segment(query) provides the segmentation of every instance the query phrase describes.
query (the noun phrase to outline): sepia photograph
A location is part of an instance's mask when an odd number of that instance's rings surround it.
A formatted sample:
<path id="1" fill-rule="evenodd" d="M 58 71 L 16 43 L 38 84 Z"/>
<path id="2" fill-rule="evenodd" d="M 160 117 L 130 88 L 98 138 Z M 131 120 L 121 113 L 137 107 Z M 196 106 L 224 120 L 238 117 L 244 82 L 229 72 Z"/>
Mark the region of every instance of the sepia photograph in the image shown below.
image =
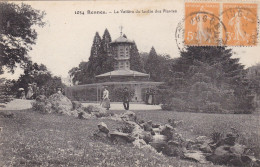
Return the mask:
<path id="1" fill-rule="evenodd" d="M 256 0 L 119 0 L 43 1 L 18 1 L 0 0 L 0 167 L 35 167 L 62 166 L 113 167 L 260 167 L 260 39 L 259 35 L 260 19 L 260 1 Z"/>

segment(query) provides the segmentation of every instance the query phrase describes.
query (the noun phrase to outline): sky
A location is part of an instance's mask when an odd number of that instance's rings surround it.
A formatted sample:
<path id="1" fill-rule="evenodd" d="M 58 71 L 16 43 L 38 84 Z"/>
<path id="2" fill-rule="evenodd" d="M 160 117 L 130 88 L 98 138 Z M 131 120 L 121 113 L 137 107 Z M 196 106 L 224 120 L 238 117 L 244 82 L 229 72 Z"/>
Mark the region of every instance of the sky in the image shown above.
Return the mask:
<path id="1" fill-rule="evenodd" d="M 169 54 L 172 58 L 179 57 L 179 51 L 175 39 L 175 31 L 178 24 L 184 17 L 184 4 L 182 0 L 173 1 L 169 0 L 155 1 L 138 1 L 65 1 L 61 2 L 45 1 L 27 1 L 23 3 L 29 4 L 36 9 L 43 10 L 47 13 L 44 19 L 47 23 L 45 27 L 41 28 L 35 28 L 38 34 L 38 38 L 35 45 L 32 46 L 33 50 L 28 53 L 33 62 L 45 64 L 52 74 L 63 77 L 67 77 L 70 69 L 77 66 L 82 61 L 88 61 L 91 47 L 95 33 L 99 32 L 101 38 L 106 27 L 108 29 L 113 40 L 120 36 L 120 26 L 123 26 L 123 32 L 131 40 L 135 41 L 140 52 L 149 52 L 153 45 L 158 54 Z M 257 47 L 234 47 L 233 49 L 236 54 L 233 56 L 240 58 L 240 62 L 248 67 L 260 62 L 259 54 L 260 50 L 259 44 Z M 176 10 L 178 12 L 141 14 L 123 13 L 119 10 L 129 10 L 133 11 L 138 10 L 157 10 Z M 17 79 L 22 72 L 18 67 L 14 75 L 4 74 L 4 78 Z M 96 11 L 104 11 L 109 14 L 87 14 L 87 10 Z M 75 14 L 75 11 L 84 11 L 84 15 Z"/>

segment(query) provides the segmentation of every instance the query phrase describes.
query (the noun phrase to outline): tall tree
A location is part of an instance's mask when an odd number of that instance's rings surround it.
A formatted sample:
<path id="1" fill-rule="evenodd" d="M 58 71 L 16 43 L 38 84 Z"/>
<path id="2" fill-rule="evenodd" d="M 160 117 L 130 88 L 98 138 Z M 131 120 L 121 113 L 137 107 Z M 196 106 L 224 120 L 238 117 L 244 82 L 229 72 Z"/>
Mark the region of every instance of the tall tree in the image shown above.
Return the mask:
<path id="1" fill-rule="evenodd" d="M 157 67 L 159 66 L 158 57 L 158 56 L 153 46 L 150 51 L 145 65 L 145 69 L 146 73 L 149 73 L 150 74 L 150 78 L 155 81 L 158 81 L 157 76 Z"/>
<path id="2" fill-rule="evenodd" d="M 102 37 L 101 44 L 103 52 L 108 53 L 106 54 L 110 53 L 110 47 L 111 49 L 110 44 L 111 40 L 112 42 L 110 34 L 107 28 L 106 28 Z"/>
<path id="3" fill-rule="evenodd" d="M 13 3 L 5 2 L 0 2 L 0 61 L 0 74 L 3 73 L 3 67 L 7 67 L 8 71 L 13 73 L 16 66 L 16 64 L 25 64 L 28 60 L 28 52 L 32 49 L 31 47 L 36 41 L 37 37 L 37 33 L 35 29 L 35 25 L 42 26 L 45 24 L 42 20 L 45 14 L 44 12 L 37 10 L 33 9 L 30 5 L 23 4 L 19 5 Z"/>
<path id="4" fill-rule="evenodd" d="M 101 38 L 98 32 L 97 31 L 94 37 L 93 42 L 91 49 L 91 51 L 89 59 L 88 71 L 91 77 L 93 77 L 101 72 L 100 69 L 100 63 L 99 58 L 102 53 L 101 42 Z"/>
<path id="5" fill-rule="evenodd" d="M 111 55 L 111 49 L 110 42 L 112 41 L 111 38 L 109 31 L 106 29 L 105 28 L 104 34 L 103 34 L 101 43 L 102 49 L 101 54 L 99 58 L 99 62 L 101 69 L 101 73 L 105 73 L 113 70 L 114 68 L 114 59 Z"/>
<path id="6" fill-rule="evenodd" d="M 144 70 L 143 67 L 144 69 L 142 62 L 141 63 L 141 58 L 135 42 L 134 43 L 131 47 L 130 52 L 130 69 L 133 70 L 141 72 L 145 71 Z"/>
<path id="7" fill-rule="evenodd" d="M 174 62 L 171 68 L 172 76 L 176 76 L 178 73 L 183 75 L 181 75 L 182 84 L 176 84 L 181 77 L 172 78 L 168 83 L 176 86 L 172 90 L 172 97 L 180 97 L 175 90 L 182 91 L 182 94 L 186 94 L 182 100 L 189 102 L 185 106 L 191 105 L 194 107 L 199 109 L 204 108 L 204 110 L 210 110 L 213 108 L 223 108 L 229 110 L 235 110 L 241 112 L 249 112 L 253 110 L 250 95 L 249 83 L 246 78 L 246 71 L 243 65 L 239 64 L 239 59 L 231 58 L 232 54 L 232 50 L 224 47 L 212 47 L 207 46 L 203 47 L 188 47 L 186 51 L 181 53 L 181 57 Z"/>

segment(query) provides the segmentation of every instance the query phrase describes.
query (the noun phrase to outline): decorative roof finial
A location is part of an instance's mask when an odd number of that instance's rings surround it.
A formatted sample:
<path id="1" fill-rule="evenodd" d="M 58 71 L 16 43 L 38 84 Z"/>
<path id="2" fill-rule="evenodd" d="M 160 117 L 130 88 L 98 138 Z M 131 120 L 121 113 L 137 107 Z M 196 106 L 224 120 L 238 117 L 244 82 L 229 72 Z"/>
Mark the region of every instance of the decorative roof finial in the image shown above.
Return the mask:
<path id="1" fill-rule="evenodd" d="M 122 32 L 123 26 L 122 25 L 118 28 L 120 28 L 120 36 L 122 36 Z"/>

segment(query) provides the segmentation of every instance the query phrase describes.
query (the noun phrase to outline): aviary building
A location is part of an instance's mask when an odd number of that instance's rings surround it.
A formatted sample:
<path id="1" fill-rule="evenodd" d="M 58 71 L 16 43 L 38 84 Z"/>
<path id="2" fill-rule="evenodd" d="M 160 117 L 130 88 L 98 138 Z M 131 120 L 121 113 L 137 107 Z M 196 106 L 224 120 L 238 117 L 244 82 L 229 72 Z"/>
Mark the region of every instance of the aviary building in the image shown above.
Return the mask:
<path id="1" fill-rule="evenodd" d="M 102 92 L 104 86 L 108 86 L 108 91 L 109 89 L 111 95 L 110 97 L 111 101 L 122 101 L 115 97 L 117 89 L 122 89 L 127 86 L 133 93 L 132 102 L 144 102 L 146 97 L 145 98 L 145 93 L 147 89 L 155 88 L 155 87 L 163 83 L 161 82 L 154 82 L 150 81 L 149 74 L 131 70 L 130 67 L 130 50 L 134 42 L 122 36 L 122 31 L 120 37 L 110 43 L 110 48 L 111 48 L 109 56 L 113 56 L 115 61 L 114 66 L 114 70 L 100 75 L 96 75 L 96 83 L 92 84 L 81 85 L 73 86 L 67 88 L 66 93 L 68 97 L 74 100 L 85 101 L 100 101 Z M 87 97 L 84 99 L 79 99 L 75 93 L 77 92 L 84 95 L 78 95 L 78 97 Z M 93 96 L 92 98 L 87 98 L 89 96 Z M 93 94 L 96 94 L 95 98 Z"/>

